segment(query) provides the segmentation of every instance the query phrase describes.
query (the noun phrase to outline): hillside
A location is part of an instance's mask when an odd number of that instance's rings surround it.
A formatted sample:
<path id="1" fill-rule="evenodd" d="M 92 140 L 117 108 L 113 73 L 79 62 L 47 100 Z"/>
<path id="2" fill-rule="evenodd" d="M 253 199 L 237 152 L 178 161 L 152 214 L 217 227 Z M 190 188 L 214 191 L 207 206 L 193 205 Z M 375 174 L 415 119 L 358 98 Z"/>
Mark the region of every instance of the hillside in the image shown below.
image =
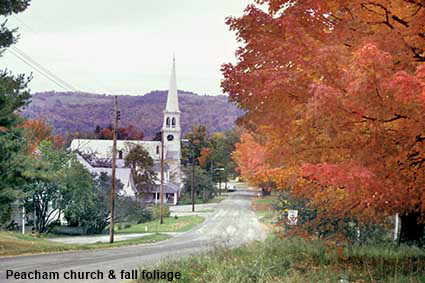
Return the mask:
<path id="1" fill-rule="evenodd" d="M 84 93 L 58 92 L 33 93 L 30 105 L 23 110 L 23 114 L 27 117 L 32 118 L 45 117 L 54 128 L 56 132 L 61 134 L 91 132 L 98 125 L 105 127 L 112 123 L 113 111 L 113 96 Z M 184 134 L 190 129 L 192 125 L 201 124 L 206 125 L 210 132 L 223 131 L 232 128 L 237 117 L 242 116 L 242 111 L 238 110 L 234 105 L 228 102 L 226 96 L 202 96 L 192 93 L 179 91 L 179 99 L 181 114 L 181 124 Z M 118 96 L 119 106 L 121 113 L 120 126 L 134 125 L 145 133 L 146 140 L 152 138 L 160 129 L 162 125 L 162 112 L 165 107 L 167 91 L 153 91 L 142 96 Z"/>

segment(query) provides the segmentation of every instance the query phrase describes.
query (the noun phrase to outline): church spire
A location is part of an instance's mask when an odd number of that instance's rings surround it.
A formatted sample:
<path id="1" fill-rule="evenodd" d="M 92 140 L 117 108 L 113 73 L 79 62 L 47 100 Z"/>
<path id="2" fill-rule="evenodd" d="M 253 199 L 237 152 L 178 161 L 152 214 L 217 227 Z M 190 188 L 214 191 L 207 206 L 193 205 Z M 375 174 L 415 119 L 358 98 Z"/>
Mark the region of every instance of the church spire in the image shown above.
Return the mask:
<path id="1" fill-rule="evenodd" d="M 170 84 L 168 92 L 167 101 L 166 107 L 164 112 L 180 112 L 179 109 L 178 96 L 177 91 L 176 74 L 175 61 L 175 57 L 173 54 L 173 60 L 171 76 L 170 80 Z"/>

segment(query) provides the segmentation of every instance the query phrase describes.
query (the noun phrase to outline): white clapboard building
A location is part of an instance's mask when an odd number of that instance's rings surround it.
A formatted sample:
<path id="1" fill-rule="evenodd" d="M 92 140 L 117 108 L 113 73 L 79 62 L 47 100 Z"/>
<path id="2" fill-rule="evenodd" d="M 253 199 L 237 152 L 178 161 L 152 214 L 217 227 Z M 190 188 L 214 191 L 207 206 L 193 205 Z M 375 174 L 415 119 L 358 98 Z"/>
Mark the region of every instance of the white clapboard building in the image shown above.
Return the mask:
<path id="1" fill-rule="evenodd" d="M 161 141 L 129 141 L 117 140 L 117 147 L 116 176 L 124 185 L 124 189 L 121 193 L 127 196 L 138 197 L 145 203 L 150 204 L 159 202 L 160 194 L 160 173 Z M 170 83 L 165 110 L 163 112 L 163 124 L 162 128 L 164 143 L 164 201 L 168 204 L 177 204 L 182 184 L 182 175 L 180 166 L 181 162 L 181 147 L 180 143 L 181 135 L 180 119 L 181 113 L 179 109 L 179 105 L 176 80 L 175 59 L 173 62 Z M 71 144 L 71 150 L 77 152 L 79 161 L 91 172 L 96 173 L 106 172 L 111 175 L 112 145 L 112 140 L 80 139 L 74 139 Z M 154 161 L 154 170 L 157 175 L 157 180 L 152 187 L 143 189 L 141 193 L 137 191 L 132 176 L 130 168 L 124 166 L 124 161 L 128 148 L 128 143 L 140 144 L 147 150 Z"/>

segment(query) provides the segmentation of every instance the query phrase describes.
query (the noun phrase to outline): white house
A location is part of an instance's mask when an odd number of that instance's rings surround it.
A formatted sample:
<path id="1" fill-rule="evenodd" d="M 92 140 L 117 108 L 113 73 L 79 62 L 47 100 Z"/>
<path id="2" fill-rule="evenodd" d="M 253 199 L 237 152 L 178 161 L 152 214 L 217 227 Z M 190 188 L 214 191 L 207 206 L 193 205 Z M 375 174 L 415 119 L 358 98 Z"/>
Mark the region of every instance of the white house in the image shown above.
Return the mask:
<path id="1" fill-rule="evenodd" d="M 180 143 L 181 135 L 180 118 L 181 114 L 179 106 L 176 80 L 175 59 L 173 62 L 170 83 L 165 110 L 163 112 L 163 124 L 162 128 L 164 144 L 164 201 L 168 204 L 176 204 L 179 197 L 182 185 L 181 160 L 181 147 Z M 145 189 L 141 194 L 137 195 L 144 203 L 158 203 L 160 190 L 160 173 L 161 141 L 129 141 L 117 140 L 117 146 L 116 177 L 124 184 L 123 195 L 135 197 L 137 193 L 130 169 L 124 166 L 124 160 L 128 147 L 127 143 L 140 144 L 147 150 L 154 161 L 154 170 L 158 177 L 156 183 L 150 188 Z M 104 172 L 111 174 L 112 140 L 74 139 L 71 144 L 70 148 L 77 152 L 79 161 L 91 172 L 97 173 Z"/>

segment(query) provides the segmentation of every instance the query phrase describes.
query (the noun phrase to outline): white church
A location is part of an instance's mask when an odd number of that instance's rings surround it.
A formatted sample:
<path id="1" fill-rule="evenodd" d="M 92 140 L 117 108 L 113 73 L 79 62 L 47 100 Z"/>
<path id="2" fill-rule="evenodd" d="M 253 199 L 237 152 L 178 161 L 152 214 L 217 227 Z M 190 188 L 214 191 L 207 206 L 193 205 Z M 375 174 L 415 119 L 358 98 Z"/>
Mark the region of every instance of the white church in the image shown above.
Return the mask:
<path id="1" fill-rule="evenodd" d="M 161 148 L 161 141 L 137 141 L 117 140 L 117 147 L 116 177 L 125 185 L 121 194 L 126 196 L 137 197 L 143 202 L 147 204 L 159 203 L 160 199 L 160 170 Z M 170 83 L 165 110 L 163 112 L 163 124 L 162 129 L 164 145 L 164 202 L 170 205 L 176 205 L 182 188 L 181 155 L 181 148 L 180 141 L 181 135 L 180 118 L 181 114 L 179 107 L 176 78 L 175 60 L 173 60 Z M 71 144 L 70 148 L 77 153 L 78 160 L 92 173 L 99 173 L 104 172 L 110 175 L 112 170 L 110 164 L 94 161 L 92 157 L 96 160 L 112 160 L 112 140 L 80 139 L 74 139 Z M 157 176 L 157 180 L 153 186 L 144 190 L 141 194 L 138 193 L 134 184 L 130 168 L 124 166 L 124 160 L 130 143 L 138 144 L 143 146 L 147 150 L 154 161 L 154 170 Z"/>

